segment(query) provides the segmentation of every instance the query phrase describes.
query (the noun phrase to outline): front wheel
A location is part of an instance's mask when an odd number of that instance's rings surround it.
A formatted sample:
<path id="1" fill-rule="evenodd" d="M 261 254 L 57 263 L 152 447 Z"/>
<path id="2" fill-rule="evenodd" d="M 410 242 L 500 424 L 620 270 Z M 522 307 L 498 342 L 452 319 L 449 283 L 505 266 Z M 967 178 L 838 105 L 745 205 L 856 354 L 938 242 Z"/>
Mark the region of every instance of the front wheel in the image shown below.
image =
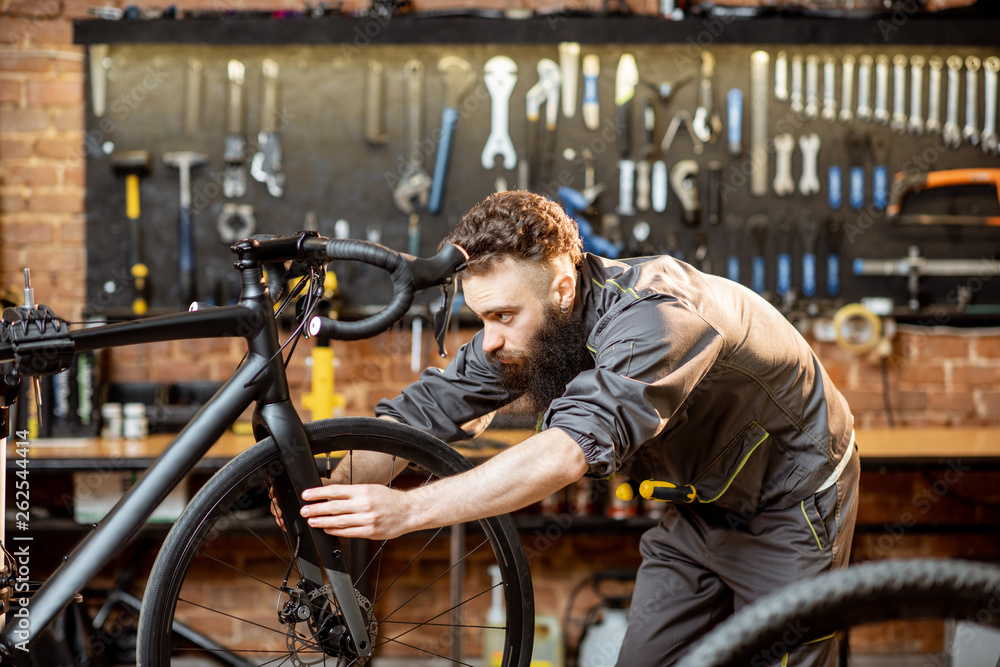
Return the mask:
<path id="1" fill-rule="evenodd" d="M 199 491 L 168 535 L 158 555 L 146 587 L 139 627 L 138 664 L 151 667 L 181 664 L 182 658 L 199 657 L 225 665 L 285 665 L 297 667 L 319 665 L 500 665 L 504 667 L 529 666 L 534 623 L 532 591 L 526 554 L 510 516 L 494 517 L 460 527 L 419 532 L 388 541 L 341 540 L 361 609 L 368 622 L 375 653 L 370 661 L 351 660 L 329 636 L 338 612 L 327 600 L 327 587 L 310 584 L 297 570 L 291 545 L 268 511 L 268 489 L 288 481 L 274 441 L 268 437 L 232 460 Z M 390 484 L 397 487 L 419 485 L 469 469 L 471 464 L 443 442 L 406 426 L 378 419 L 344 418 L 308 423 L 305 430 L 321 471 L 352 465 L 354 451 L 378 451 L 412 464 Z M 494 588 L 502 592 L 505 622 L 487 624 L 487 612 L 496 596 Z M 502 583 L 494 585 L 491 573 L 498 572 Z"/>

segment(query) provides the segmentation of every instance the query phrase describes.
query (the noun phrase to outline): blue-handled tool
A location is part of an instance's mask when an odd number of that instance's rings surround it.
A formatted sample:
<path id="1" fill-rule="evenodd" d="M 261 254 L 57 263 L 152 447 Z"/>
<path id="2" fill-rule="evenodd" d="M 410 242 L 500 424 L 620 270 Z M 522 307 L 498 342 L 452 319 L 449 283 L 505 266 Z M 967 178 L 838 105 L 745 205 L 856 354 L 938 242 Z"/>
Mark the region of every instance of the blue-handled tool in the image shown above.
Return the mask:
<path id="1" fill-rule="evenodd" d="M 792 274 L 792 242 L 794 238 L 793 226 L 787 222 L 782 222 L 779 226 L 779 237 L 781 246 L 777 255 L 776 291 L 779 296 L 784 297 L 788 295 L 791 290 Z"/>
<path id="2" fill-rule="evenodd" d="M 733 88 L 728 91 L 727 96 L 727 127 L 728 149 L 730 155 L 737 157 L 741 155 L 743 150 L 742 145 L 743 93 L 741 89 L 737 88 Z"/>
<path id="3" fill-rule="evenodd" d="M 438 214 L 441 210 L 448 170 L 452 140 L 458 118 L 458 108 L 459 100 L 476 81 L 477 75 L 467 61 L 457 56 L 448 55 L 441 58 L 438 64 L 438 71 L 443 75 L 445 107 L 442 112 L 441 132 L 433 175 L 428 209 L 431 214 Z"/>
<path id="4" fill-rule="evenodd" d="M 818 223 L 813 219 L 807 219 L 802 224 L 802 295 L 809 298 L 816 296 L 817 288 L 816 253 L 816 244 L 818 228 Z"/>
<path id="5" fill-rule="evenodd" d="M 842 204 L 842 193 L 843 187 L 841 167 L 838 165 L 830 165 L 828 172 L 828 197 L 829 205 L 831 210 L 839 210 Z"/>
<path id="6" fill-rule="evenodd" d="M 873 205 L 876 209 L 881 211 L 886 209 L 888 202 L 888 170 L 887 166 L 889 147 L 889 142 L 881 135 L 873 137 L 871 144 L 871 149 L 874 162 L 872 172 L 872 191 Z"/>
<path id="7" fill-rule="evenodd" d="M 766 288 L 766 260 L 767 218 L 763 215 L 754 215 L 747 221 L 754 239 L 755 253 L 752 259 L 752 266 L 751 287 L 757 294 L 762 294 Z"/>
<path id="8" fill-rule="evenodd" d="M 832 298 L 840 295 L 840 250 L 842 237 L 840 220 L 836 218 L 832 218 L 828 223 L 826 232 L 827 262 L 827 296 Z"/>

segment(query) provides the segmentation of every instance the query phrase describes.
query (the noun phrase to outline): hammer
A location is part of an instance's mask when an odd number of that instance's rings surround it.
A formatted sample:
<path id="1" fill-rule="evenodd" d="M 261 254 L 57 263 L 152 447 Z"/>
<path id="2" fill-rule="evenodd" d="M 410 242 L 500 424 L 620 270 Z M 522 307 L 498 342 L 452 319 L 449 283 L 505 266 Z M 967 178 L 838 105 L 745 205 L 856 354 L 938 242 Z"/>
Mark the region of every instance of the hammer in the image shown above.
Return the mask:
<path id="1" fill-rule="evenodd" d="M 190 178 L 192 169 L 206 163 L 208 158 L 205 154 L 188 151 L 165 152 L 163 159 L 166 165 L 180 169 L 180 209 L 178 227 L 179 269 L 179 292 L 183 306 L 196 301 L 195 288 L 195 267 Z"/>
<path id="2" fill-rule="evenodd" d="M 142 150 L 114 152 L 111 156 L 111 163 L 115 173 L 125 177 L 126 191 L 126 215 L 128 222 L 130 242 L 128 258 L 135 296 L 132 305 L 133 314 L 142 316 L 148 311 L 147 286 L 148 268 L 143 259 L 140 222 L 140 177 L 149 173 L 151 166 L 150 151 Z"/>

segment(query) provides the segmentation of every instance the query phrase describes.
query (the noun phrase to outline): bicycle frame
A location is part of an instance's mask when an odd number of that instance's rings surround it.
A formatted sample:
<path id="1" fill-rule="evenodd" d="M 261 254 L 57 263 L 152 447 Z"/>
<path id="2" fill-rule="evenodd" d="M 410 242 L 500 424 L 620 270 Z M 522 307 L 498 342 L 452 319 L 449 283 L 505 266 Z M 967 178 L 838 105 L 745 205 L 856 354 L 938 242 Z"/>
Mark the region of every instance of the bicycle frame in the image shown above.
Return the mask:
<path id="1" fill-rule="evenodd" d="M 300 574 L 321 585 L 324 576 L 329 582 L 359 657 L 371 656 L 371 643 L 337 538 L 309 528 L 298 512 L 302 490 L 322 485 L 300 418 L 290 400 L 271 296 L 264 286 L 262 267 L 241 268 L 242 293 L 238 305 L 178 313 L 85 329 L 72 334 L 76 352 L 135 344 L 187 339 L 239 336 L 247 341 L 248 353 L 234 374 L 198 413 L 105 517 L 27 603 L 27 628 L 16 622 L 7 624 L 0 633 L 0 648 L 8 658 L 29 647 L 90 579 L 139 531 L 153 511 L 233 423 L 254 402 L 254 432 L 258 439 L 270 435 L 274 438 L 291 484 L 274 489 L 285 520 L 286 536 L 296 548 Z"/>

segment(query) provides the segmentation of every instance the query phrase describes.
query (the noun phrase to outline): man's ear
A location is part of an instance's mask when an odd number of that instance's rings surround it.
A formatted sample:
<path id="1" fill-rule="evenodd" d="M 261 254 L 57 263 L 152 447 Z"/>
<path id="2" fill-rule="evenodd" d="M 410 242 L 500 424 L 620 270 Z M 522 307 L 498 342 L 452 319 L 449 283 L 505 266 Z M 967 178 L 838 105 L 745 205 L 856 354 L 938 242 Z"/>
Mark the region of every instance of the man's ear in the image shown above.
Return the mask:
<path id="1" fill-rule="evenodd" d="M 569 312 L 575 299 L 576 279 L 575 275 L 568 272 L 558 271 L 553 282 L 553 293 L 555 297 L 557 307 L 563 312 Z"/>

